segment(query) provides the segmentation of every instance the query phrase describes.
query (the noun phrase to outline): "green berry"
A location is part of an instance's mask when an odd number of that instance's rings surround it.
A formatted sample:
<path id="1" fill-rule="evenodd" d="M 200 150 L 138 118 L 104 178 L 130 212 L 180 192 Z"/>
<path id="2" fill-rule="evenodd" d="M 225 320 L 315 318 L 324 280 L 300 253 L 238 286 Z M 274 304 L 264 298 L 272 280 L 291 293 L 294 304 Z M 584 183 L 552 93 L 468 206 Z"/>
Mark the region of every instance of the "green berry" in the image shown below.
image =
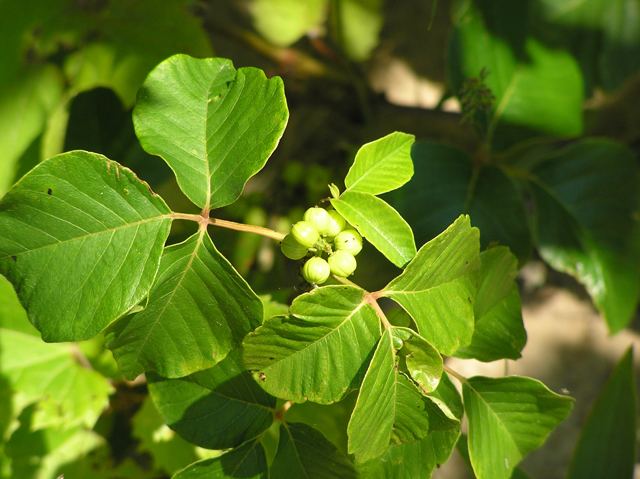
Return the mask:
<path id="1" fill-rule="evenodd" d="M 308 248 L 313 247 L 320 237 L 319 232 L 309 223 L 305 221 L 299 221 L 293 225 L 290 233 L 297 242 L 303 246 Z"/>
<path id="2" fill-rule="evenodd" d="M 352 274 L 355 270 L 357 266 L 357 262 L 353 255 L 343 250 L 338 250 L 329 256 L 328 261 L 331 273 L 340 277 L 346 277 Z"/>
<path id="3" fill-rule="evenodd" d="M 330 218 L 329 214 L 325 209 L 317 207 L 313 207 L 306 210 L 304 214 L 304 220 L 310 224 L 321 234 L 325 234 Z"/>
<path id="4" fill-rule="evenodd" d="M 340 232 L 334 239 L 334 245 L 337 250 L 342 250 L 347 252 L 355 256 L 361 251 L 362 247 L 362 238 L 358 232 L 352 229 L 348 229 Z"/>
<path id="5" fill-rule="evenodd" d="M 333 210 L 328 211 L 329 218 L 326 230 L 323 234 L 329 237 L 334 237 L 340 233 L 344 228 L 346 223 L 344 219 L 337 211 Z"/>
<path id="6" fill-rule="evenodd" d="M 307 282 L 314 284 L 322 284 L 327 280 L 330 274 L 330 267 L 326 260 L 316 256 L 307 260 L 302 269 L 302 275 Z"/>
<path id="7" fill-rule="evenodd" d="M 287 234 L 281 243 L 281 250 L 284 255 L 288 258 L 293 260 L 297 260 L 301 259 L 306 256 L 308 249 L 304 246 L 297 242 L 291 234 Z"/>

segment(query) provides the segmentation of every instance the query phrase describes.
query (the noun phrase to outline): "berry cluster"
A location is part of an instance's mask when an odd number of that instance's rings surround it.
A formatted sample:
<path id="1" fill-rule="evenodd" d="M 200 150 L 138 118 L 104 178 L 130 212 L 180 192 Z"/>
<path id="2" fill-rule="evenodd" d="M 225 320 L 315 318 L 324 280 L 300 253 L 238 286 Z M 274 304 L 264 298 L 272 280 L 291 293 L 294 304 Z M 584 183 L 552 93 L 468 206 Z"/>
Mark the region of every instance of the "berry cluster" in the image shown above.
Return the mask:
<path id="1" fill-rule="evenodd" d="M 281 249 L 284 255 L 290 259 L 299 260 L 312 253 L 313 256 L 306 261 L 302 268 L 302 274 L 306 281 L 313 284 L 323 284 L 331 274 L 341 277 L 347 277 L 355 271 L 357 264 L 355 257 L 362 249 L 362 238 L 358 232 L 351 228 L 347 228 L 344 218 L 335 210 L 328 210 L 318 207 L 312 207 L 305 212 L 303 220 L 293 224 L 291 231 L 283 240 L 281 244 Z"/>

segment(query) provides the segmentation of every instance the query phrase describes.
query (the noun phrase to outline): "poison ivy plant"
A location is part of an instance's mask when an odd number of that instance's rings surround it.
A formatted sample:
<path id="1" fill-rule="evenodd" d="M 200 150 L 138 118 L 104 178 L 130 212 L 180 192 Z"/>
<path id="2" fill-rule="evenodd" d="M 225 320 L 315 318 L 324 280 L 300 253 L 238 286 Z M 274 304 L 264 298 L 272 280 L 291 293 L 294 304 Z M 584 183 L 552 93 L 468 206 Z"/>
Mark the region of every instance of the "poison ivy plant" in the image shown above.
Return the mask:
<path id="1" fill-rule="evenodd" d="M 361 147 L 345 180 L 343 193 L 332 183 L 328 202 L 336 209 L 310 208 L 287 236 L 262 226 L 236 223 L 214 217 L 213 209 L 234 203 L 249 179 L 260 171 L 277 145 L 289 116 L 281 80 L 254 68 L 235 69 L 229 60 L 175 55 L 156 67 L 141 87 L 133 118 L 142 146 L 172 167 L 179 187 L 202 213 L 175 212 L 130 170 L 98 154 L 79 150 L 57 155 L 33 168 L 0 200 L 0 271 L 13 285 L 32 325 L 50 342 L 85 340 L 103 332 L 123 375 L 132 379 L 144 372 L 152 400 L 166 428 L 144 406 L 137 417 L 135 434 L 152 455 L 164 450 L 156 442 L 175 433 L 194 446 L 219 451 L 176 472 L 175 477 L 303 477 L 324 478 L 429 476 L 436 466 L 448 458 L 458 439 L 463 415 L 468 416 L 471 461 L 479 479 L 507 477 L 524 455 L 538 446 L 571 409 L 571 401 L 530 378 L 465 378 L 444 364 L 445 356 L 456 355 L 484 360 L 517 357 L 525 343 L 515 279 L 515 259 L 504 246 L 480 251 L 480 233 L 467 215 L 460 215 L 441 233 L 417 249 L 409 223 L 379 195 L 403 186 L 413 175 L 412 136 L 397 132 Z M 71 346 L 45 344 L 28 332 L 11 329 L 0 338 L 0 371 L 11 387 L 37 397 L 47 394 L 65 408 L 79 411 L 77 427 L 92 425 L 109 389 L 88 370 L 75 371 L 68 351 L 83 356 Z M 220 252 L 209 225 L 258 234 L 281 242 L 285 255 L 304 261 L 303 277 L 315 284 L 283 310 L 260 298 Z M 349 280 L 363 243 L 360 235 L 401 271 L 378 291 L 368 291 Z M 194 222 L 198 230 L 180 243 L 165 245 L 174 221 Z M 410 318 L 401 325 L 389 322 L 382 298 L 400 305 Z M 87 404 L 65 393 L 70 384 L 94 392 Z M 61 369 L 53 383 L 41 380 L 40 361 Z M 157 461 L 160 467 L 173 473 L 195 450 L 185 449 L 181 461 Z M 18 428 L 7 444 L 9 451 L 24 438 Z M 464 403 L 449 378 L 462 383 Z"/>

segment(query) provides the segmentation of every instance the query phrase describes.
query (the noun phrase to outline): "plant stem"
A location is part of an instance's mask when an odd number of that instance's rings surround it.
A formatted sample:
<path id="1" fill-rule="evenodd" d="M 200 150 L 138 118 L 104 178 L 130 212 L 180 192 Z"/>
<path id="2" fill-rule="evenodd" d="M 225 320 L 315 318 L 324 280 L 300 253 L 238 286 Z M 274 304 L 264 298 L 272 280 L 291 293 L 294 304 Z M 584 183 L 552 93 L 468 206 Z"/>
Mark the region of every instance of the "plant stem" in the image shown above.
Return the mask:
<path id="1" fill-rule="evenodd" d="M 180 219 L 198 222 L 201 224 L 204 222 L 209 225 L 245 232 L 256 234 L 267 237 L 277 241 L 282 241 L 286 235 L 271 229 L 260 226 L 241 223 L 215 218 L 208 218 L 204 215 L 180 213 L 172 212 L 169 216 L 174 219 Z"/>
<path id="2" fill-rule="evenodd" d="M 372 306 L 386 330 L 391 330 L 392 326 L 385 314 L 378 303 L 377 304 L 376 296 L 373 296 L 372 293 L 368 293 L 365 300 Z"/>
<path id="3" fill-rule="evenodd" d="M 282 406 L 281 408 L 276 411 L 274 415 L 276 420 L 280 421 L 284 421 L 284 416 L 289 409 L 290 409 L 293 404 L 292 401 L 286 401 Z"/>
<path id="4" fill-rule="evenodd" d="M 460 383 L 465 383 L 468 379 L 453 369 L 449 367 L 446 365 L 442 366 L 446 372 L 450 375 L 457 379 Z"/>

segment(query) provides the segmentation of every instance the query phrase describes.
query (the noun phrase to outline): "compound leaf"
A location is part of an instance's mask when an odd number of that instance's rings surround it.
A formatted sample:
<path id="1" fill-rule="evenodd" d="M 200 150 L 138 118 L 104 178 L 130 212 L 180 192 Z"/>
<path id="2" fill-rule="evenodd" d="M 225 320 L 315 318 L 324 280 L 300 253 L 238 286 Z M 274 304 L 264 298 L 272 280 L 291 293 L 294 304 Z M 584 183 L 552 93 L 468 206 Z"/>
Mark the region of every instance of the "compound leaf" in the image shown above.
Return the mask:
<path id="1" fill-rule="evenodd" d="M 553 393 L 537 380 L 516 376 L 499 378 L 472 377 L 463 384 L 464 403 L 469 422 L 469 454 L 474 471 L 479 479 L 509 479 L 514 469 L 524 456 L 542 444 L 553 429 L 568 416 L 574 402 L 571 398 Z"/>
<path id="2" fill-rule="evenodd" d="M 159 273 L 145 309 L 129 318 L 124 319 L 114 325 L 109 346 L 122 370 L 131 379 L 144 371 L 152 371 L 167 378 L 184 376 L 213 366 L 239 345 L 246 334 L 262 322 L 262 303 L 244 280 L 217 250 L 204 229 L 182 243 L 166 248 L 161 263 Z"/>
<path id="3" fill-rule="evenodd" d="M 411 228 L 395 209 L 381 199 L 368 193 L 346 191 L 338 198 L 331 199 L 331 203 L 338 212 L 365 238 L 388 259 L 398 267 L 402 267 L 412 259 L 416 253 L 415 242 Z"/>
<path id="4" fill-rule="evenodd" d="M 473 303 L 479 266 L 479 231 L 472 227 L 468 216 L 461 216 L 441 234 L 423 246 L 402 274 L 390 282 L 383 290 L 383 295 L 392 299 L 402 306 L 413 318 L 420 334 L 441 353 L 449 355 L 471 341 L 474 326 Z"/>
<path id="5" fill-rule="evenodd" d="M 326 404 L 339 401 L 361 376 L 362 367 L 373 350 L 380 333 L 380 327 L 376 312 L 365 302 L 363 290 L 349 286 L 328 286 L 313 290 L 296 298 L 291 307 L 289 317 L 275 317 L 267 320 L 257 329 L 246 337 L 244 343 L 244 360 L 246 368 L 252 372 L 256 380 L 270 394 L 296 402 L 311 401 Z"/>
<path id="6" fill-rule="evenodd" d="M 137 135 L 144 149 L 149 153 L 162 157 L 174 171 L 180 188 L 193 203 L 205 209 L 217 208 L 233 203 L 240 195 L 246 182 L 263 167 L 278 143 L 288 119 L 288 113 L 282 80 L 278 77 L 267 79 L 261 70 L 249 67 L 236 70 L 230 60 L 218 58 L 196 59 L 182 54 L 171 57 L 160 64 L 151 72 L 139 92 L 134 114 L 134 123 Z"/>
<path id="7" fill-rule="evenodd" d="M 168 235 L 171 222 L 167 205 L 129 170 L 101 155 L 82 151 L 74 151 L 59 155 L 40 164 L 19 181 L 0 203 L 0 272 L 11 281 L 32 322 L 41 333 L 44 341 L 64 341 L 88 339 L 140 301 L 148 292 L 157 272 L 164 243 Z"/>

